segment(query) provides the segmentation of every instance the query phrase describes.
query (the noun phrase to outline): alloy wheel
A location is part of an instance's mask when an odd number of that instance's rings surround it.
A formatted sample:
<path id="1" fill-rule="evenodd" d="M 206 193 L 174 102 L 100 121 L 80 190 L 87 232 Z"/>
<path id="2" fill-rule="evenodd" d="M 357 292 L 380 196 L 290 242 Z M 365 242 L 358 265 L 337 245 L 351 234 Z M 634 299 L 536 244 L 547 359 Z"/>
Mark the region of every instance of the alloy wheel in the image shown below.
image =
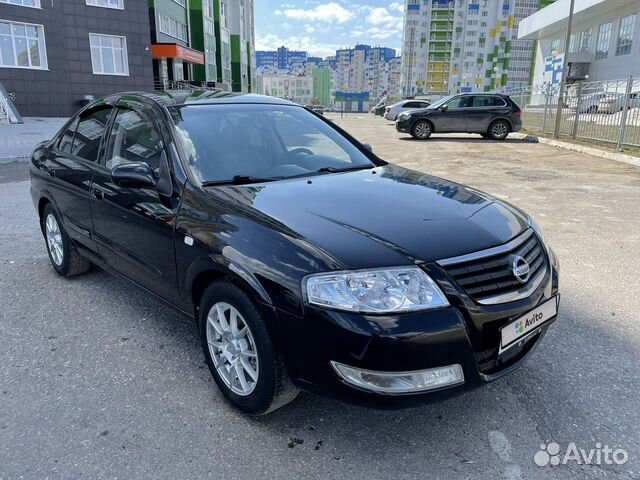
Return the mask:
<path id="1" fill-rule="evenodd" d="M 58 222 L 53 214 L 49 213 L 45 220 L 45 232 L 47 243 L 51 258 L 55 265 L 60 266 L 62 265 L 64 258 L 64 254 L 62 234 Z"/>
<path id="2" fill-rule="evenodd" d="M 492 135 L 496 138 L 501 138 L 505 137 L 508 133 L 508 128 L 506 124 L 501 122 L 497 122 L 499 123 L 494 124 L 492 128 Z"/>
<path id="3" fill-rule="evenodd" d="M 415 126 L 414 133 L 417 138 L 423 139 L 428 137 L 430 133 L 430 127 L 428 123 L 423 121 L 424 122 L 420 122 Z"/>
<path id="4" fill-rule="evenodd" d="M 239 396 L 249 396 L 255 388 L 259 377 L 259 363 L 256 345 L 253 335 L 248 325 L 238 310 L 233 306 L 225 302 L 218 302 L 213 305 L 207 314 L 206 334 L 209 351 L 215 368 L 220 377 L 230 390 Z"/>

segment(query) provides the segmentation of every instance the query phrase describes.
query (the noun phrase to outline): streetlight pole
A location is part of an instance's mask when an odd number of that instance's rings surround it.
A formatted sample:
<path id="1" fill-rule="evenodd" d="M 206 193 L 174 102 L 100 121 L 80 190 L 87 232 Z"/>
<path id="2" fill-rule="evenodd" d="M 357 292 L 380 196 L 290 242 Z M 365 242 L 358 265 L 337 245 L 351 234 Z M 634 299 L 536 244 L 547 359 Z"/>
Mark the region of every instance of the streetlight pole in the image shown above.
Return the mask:
<path id="1" fill-rule="evenodd" d="M 559 88 L 560 87 L 556 114 L 554 134 L 554 138 L 559 138 L 560 124 L 562 113 L 562 109 L 564 101 L 564 90 L 566 79 L 568 72 L 568 61 L 570 38 L 571 36 L 572 22 L 574 10 L 575 0 L 570 0 L 569 14 L 564 49 L 564 53 L 561 77 Z"/>

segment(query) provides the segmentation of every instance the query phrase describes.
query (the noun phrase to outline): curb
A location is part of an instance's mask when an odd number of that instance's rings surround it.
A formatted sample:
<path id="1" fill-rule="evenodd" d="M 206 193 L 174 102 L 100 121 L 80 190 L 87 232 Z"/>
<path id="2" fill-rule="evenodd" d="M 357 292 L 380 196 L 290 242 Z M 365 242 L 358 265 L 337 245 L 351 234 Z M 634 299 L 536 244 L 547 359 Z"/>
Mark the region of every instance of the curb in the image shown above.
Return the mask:
<path id="1" fill-rule="evenodd" d="M 605 159 L 640 167 L 640 157 L 637 157 L 621 153 L 607 151 L 592 147 L 555 140 L 544 137 L 540 137 L 532 135 L 518 134 L 519 138 L 544 144 L 556 147 Z M 531 138 L 535 138 L 537 140 L 528 140 Z"/>

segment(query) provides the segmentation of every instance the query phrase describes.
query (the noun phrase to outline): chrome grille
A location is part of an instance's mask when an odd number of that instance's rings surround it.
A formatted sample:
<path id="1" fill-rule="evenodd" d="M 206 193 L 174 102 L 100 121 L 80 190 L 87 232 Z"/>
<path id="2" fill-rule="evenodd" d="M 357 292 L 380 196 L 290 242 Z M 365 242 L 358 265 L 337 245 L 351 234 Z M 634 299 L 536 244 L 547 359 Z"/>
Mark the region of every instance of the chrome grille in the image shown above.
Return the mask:
<path id="1" fill-rule="evenodd" d="M 455 281 L 474 300 L 482 304 L 492 304 L 505 303 L 529 296 L 541 283 L 547 270 L 548 262 L 544 247 L 533 230 L 529 229 L 524 233 L 505 245 L 474 253 L 444 260 L 438 262 Z M 523 257 L 529 265 L 530 276 L 524 282 L 516 278 L 513 269 L 513 262 L 516 257 Z"/>

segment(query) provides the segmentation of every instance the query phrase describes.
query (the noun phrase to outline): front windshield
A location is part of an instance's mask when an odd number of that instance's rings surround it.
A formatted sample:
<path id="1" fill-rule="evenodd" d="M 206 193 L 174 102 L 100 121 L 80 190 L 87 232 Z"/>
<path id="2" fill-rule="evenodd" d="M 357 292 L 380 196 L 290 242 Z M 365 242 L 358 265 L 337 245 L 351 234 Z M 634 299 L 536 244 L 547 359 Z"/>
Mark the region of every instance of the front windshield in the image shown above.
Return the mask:
<path id="1" fill-rule="evenodd" d="M 241 176 L 269 179 L 280 179 L 314 173 L 321 169 L 336 171 L 370 167 L 375 166 L 370 159 L 339 133 L 306 109 L 295 106 L 248 104 L 220 104 L 216 105 L 187 105 L 170 108 L 176 130 L 195 176 L 202 182 L 223 182 Z"/>
<path id="2" fill-rule="evenodd" d="M 452 99 L 455 95 L 451 95 L 443 98 L 433 103 L 427 107 L 425 108 L 430 109 L 437 109 L 445 103 Z"/>

